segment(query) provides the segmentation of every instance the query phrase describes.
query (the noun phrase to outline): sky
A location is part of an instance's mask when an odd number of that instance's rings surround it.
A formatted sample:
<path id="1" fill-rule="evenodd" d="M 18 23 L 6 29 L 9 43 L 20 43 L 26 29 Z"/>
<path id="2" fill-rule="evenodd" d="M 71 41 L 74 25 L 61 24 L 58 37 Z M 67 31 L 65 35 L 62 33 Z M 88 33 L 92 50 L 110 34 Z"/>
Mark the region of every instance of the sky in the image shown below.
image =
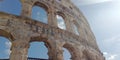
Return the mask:
<path id="1" fill-rule="evenodd" d="M 75 3 L 73 4 L 76 4 L 82 12 L 84 16 L 85 16 L 88 21 L 95 36 L 99 47 L 100 49 L 103 53 L 106 58 L 106 60 L 119 60 L 120 58 L 120 50 L 119 52 L 120 48 L 120 27 L 119 29 L 120 23 L 120 1 L 118 0 L 91 0 L 93 1 L 89 0 L 73 0 L 71 1 Z"/>
<path id="2" fill-rule="evenodd" d="M 118 0 L 72 0 L 73 3 L 77 5 L 82 12 L 84 16 L 85 16 L 88 21 L 93 32 L 96 38 L 97 43 L 100 49 L 103 53 L 106 59 L 107 60 L 119 60 L 120 58 L 120 46 L 119 48 L 120 44 L 120 27 L 119 29 L 120 23 L 120 1 Z M 12 3 L 11 0 L 2 0 L 4 1 L 0 2 L 0 11 L 6 12 L 11 14 L 20 15 L 21 11 L 21 5 L 19 1 L 17 0 L 12 0 Z M 28 55 L 34 57 L 48 58 L 47 53 L 46 46 L 45 48 L 44 43 L 43 43 L 34 42 L 29 45 L 32 47 L 30 47 Z M 8 58 L 8 57 L 10 53 L 10 45 L 11 45 L 7 39 L 2 37 L 0 37 L 0 58 Z M 38 9 L 36 10 L 33 9 L 32 12 L 33 12 L 38 16 L 32 16 L 32 18 L 39 21 L 44 20 L 43 23 L 47 23 L 47 19 L 43 19 L 43 18 L 39 20 L 40 17 L 38 17 L 42 15 L 40 14 L 45 14 L 41 16 L 44 17 L 46 17 L 46 14 L 43 9 L 41 9 L 39 10 L 44 12 L 45 13 L 38 12 L 38 10 L 39 8 L 35 7 L 34 8 Z M 68 58 L 70 58 L 70 53 L 69 55 L 67 50 L 63 48 L 64 52 L 65 50 L 64 55 L 65 55 L 64 57 L 65 59 L 66 60 L 71 60 Z M 40 52 L 39 55 L 38 56 L 36 52 L 32 52 L 34 49 Z M 39 51 L 43 49 L 44 49 L 44 53 L 43 53 Z M 60 22 L 59 24 L 65 24 Z M 69 56 L 69 57 L 65 57 L 66 56 L 68 56 Z M 44 55 L 45 53 L 45 57 Z M 33 47 L 34 46 L 36 47 Z"/>

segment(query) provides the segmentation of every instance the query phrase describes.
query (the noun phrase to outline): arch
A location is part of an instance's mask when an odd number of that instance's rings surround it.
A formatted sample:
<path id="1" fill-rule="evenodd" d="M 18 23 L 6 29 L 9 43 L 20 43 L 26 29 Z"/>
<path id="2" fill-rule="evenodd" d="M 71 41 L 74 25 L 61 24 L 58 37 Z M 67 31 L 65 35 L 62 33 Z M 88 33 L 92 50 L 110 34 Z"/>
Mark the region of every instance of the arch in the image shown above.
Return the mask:
<path id="1" fill-rule="evenodd" d="M 48 57 L 47 56 L 48 60 L 50 58 L 49 53 L 50 53 L 50 49 L 53 48 L 51 44 L 51 40 L 50 42 L 47 37 L 44 37 L 39 36 L 35 37 L 31 37 L 30 42 L 29 40 L 30 44 L 32 42 L 43 42 L 48 51 L 47 53 Z"/>
<path id="2" fill-rule="evenodd" d="M 62 46 L 65 48 L 69 51 L 71 55 L 71 59 L 73 59 L 73 60 L 77 58 L 76 55 L 77 57 L 77 53 L 75 48 L 72 44 L 68 43 L 66 43 Z"/>
<path id="3" fill-rule="evenodd" d="M 21 4 L 19 0 L 2 0 L 4 1 L 0 2 L 1 7 L 0 5 L 0 11 L 12 14 L 19 15 L 20 15 L 22 7 L 21 8 Z M 11 1 L 12 1 L 12 2 L 11 3 Z"/>
<path id="4" fill-rule="evenodd" d="M 73 30 L 75 34 L 80 35 L 79 29 L 79 25 L 74 19 L 72 25 L 73 25 L 73 29 L 75 30 Z"/>
<path id="5" fill-rule="evenodd" d="M 71 55 L 69 51 L 65 48 L 63 48 L 64 52 L 63 51 L 64 60 L 71 60 Z"/>
<path id="6" fill-rule="evenodd" d="M 46 46 L 46 47 L 50 49 L 51 47 L 51 45 L 47 38 L 39 37 L 32 37 L 30 41 L 30 43 L 33 42 L 44 42 Z"/>
<path id="7" fill-rule="evenodd" d="M 63 13 L 59 12 L 57 12 L 56 16 L 59 29 L 60 28 L 66 30 L 65 17 L 65 15 Z"/>
<path id="8" fill-rule="evenodd" d="M 35 0 L 32 6 L 37 6 L 41 7 L 47 12 L 49 12 L 49 6 L 46 4 L 42 2 L 36 1 Z"/>
<path id="9" fill-rule="evenodd" d="M 8 32 L 4 30 L 0 29 L 0 36 L 6 37 L 7 38 L 11 41 L 15 40 L 14 39 L 14 38 L 11 33 Z"/>
<path id="10" fill-rule="evenodd" d="M 51 43 L 52 42 L 48 40 L 48 37 L 37 36 L 35 37 L 31 37 L 30 42 L 29 40 L 30 44 L 32 42 L 44 42 L 47 48 L 51 48 L 52 47 Z"/>
<path id="11" fill-rule="evenodd" d="M 5 37 L 1 36 L 0 37 L 0 59 L 4 59 L 2 60 L 10 58 L 9 55 L 10 57 L 11 49 L 10 51 L 11 47 L 11 43 L 10 40 Z"/>
<path id="12" fill-rule="evenodd" d="M 48 55 L 47 52 L 48 54 L 48 49 L 47 48 L 44 44 L 44 42 L 40 42 L 34 41 L 33 43 L 32 41 L 30 45 L 32 46 L 30 46 L 28 56 L 31 58 L 37 58 L 48 59 Z M 38 53 L 39 53 L 39 54 L 38 55 Z"/>
<path id="13" fill-rule="evenodd" d="M 8 48 L 6 52 L 7 52 L 8 56 L 5 57 L 9 58 L 10 55 L 10 53 L 11 52 L 10 49 L 11 49 L 11 43 L 12 43 L 12 41 L 14 41 L 14 38 L 13 35 L 10 32 L 8 32 L 2 29 L 0 29 L 0 36 L 4 38 L 2 38 L 3 40 L 8 40 L 8 41 L 5 41 L 5 44 L 8 46 Z M 1 38 L 0 38 L 0 42 L 2 42 Z M 1 45 L 1 46 L 4 46 L 4 45 Z M 5 59 L 4 57 L 3 59 Z M 0 44 L 2 44 L 0 43 Z M 4 43 L 4 42 L 3 42 Z M 11 43 L 10 42 L 11 42 Z M 1 49 L 1 48 L 0 48 Z M 3 53 L 3 52 L 2 53 Z"/>
<path id="14" fill-rule="evenodd" d="M 31 17 L 34 19 L 44 23 L 48 24 L 48 6 L 43 3 L 37 1 L 37 2 L 34 3 L 32 9 L 32 13 Z"/>
<path id="15" fill-rule="evenodd" d="M 65 21 L 66 17 L 65 14 L 59 11 L 58 12 L 57 10 L 56 15 L 60 15 Z"/>
<path id="16" fill-rule="evenodd" d="M 73 27 L 75 34 L 79 35 L 79 32 L 77 27 L 74 23 L 73 26 Z"/>

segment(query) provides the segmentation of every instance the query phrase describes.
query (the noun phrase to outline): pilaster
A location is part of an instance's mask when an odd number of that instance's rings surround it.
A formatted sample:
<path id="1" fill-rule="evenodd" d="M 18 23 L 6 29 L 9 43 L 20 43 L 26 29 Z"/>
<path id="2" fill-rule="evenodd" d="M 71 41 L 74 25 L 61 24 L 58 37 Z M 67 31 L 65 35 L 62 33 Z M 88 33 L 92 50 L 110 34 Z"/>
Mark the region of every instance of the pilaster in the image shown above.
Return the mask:
<path id="1" fill-rule="evenodd" d="M 66 26 L 66 30 L 70 32 L 74 32 L 74 30 L 72 28 L 72 23 L 70 19 L 70 17 L 66 16 L 65 21 Z"/>
<path id="2" fill-rule="evenodd" d="M 29 3 L 24 0 L 25 1 L 20 2 L 22 3 L 22 7 L 21 16 L 28 17 L 30 18 L 31 17 L 32 9 L 32 4 Z"/>
<path id="3" fill-rule="evenodd" d="M 48 24 L 55 27 L 58 27 L 57 22 L 56 15 L 54 10 L 52 6 L 48 11 Z"/>
<path id="4" fill-rule="evenodd" d="M 25 40 L 20 41 L 22 40 L 19 40 L 12 42 L 12 46 L 11 51 L 12 51 L 10 56 L 10 60 L 27 60 L 28 54 L 27 56 L 28 51 L 29 43 L 24 41 Z"/>
<path id="5" fill-rule="evenodd" d="M 54 41 L 54 44 L 51 49 L 48 49 L 49 60 L 64 60 L 63 57 L 63 52 L 62 47 L 63 49 L 62 44 L 64 44 L 57 41 Z"/>

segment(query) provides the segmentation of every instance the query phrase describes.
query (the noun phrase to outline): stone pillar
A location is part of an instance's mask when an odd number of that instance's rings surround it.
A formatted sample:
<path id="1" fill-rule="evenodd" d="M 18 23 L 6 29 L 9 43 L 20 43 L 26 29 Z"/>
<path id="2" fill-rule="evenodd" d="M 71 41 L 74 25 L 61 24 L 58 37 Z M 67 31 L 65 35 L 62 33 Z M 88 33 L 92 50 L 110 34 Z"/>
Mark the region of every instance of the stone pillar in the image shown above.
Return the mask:
<path id="1" fill-rule="evenodd" d="M 49 56 L 49 60 L 63 60 L 63 50 L 59 49 L 50 49 L 48 53 Z"/>
<path id="2" fill-rule="evenodd" d="M 66 16 L 65 21 L 66 26 L 66 30 L 70 32 L 74 32 L 74 30 L 72 28 L 72 22 L 70 21 L 70 17 Z"/>
<path id="3" fill-rule="evenodd" d="M 48 24 L 55 27 L 58 27 L 57 22 L 56 15 L 54 11 L 54 8 L 52 6 L 48 11 Z"/>
<path id="4" fill-rule="evenodd" d="M 81 51 L 77 49 L 73 48 L 75 49 L 73 49 L 70 51 L 71 55 L 71 60 L 79 60 L 80 59 L 81 60 L 82 54 L 81 56 Z"/>
<path id="5" fill-rule="evenodd" d="M 82 22 L 81 24 L 81 26 L 82 30 L 81 28 L 82 34 L 81 38 L 82 37 L 83 37 L 87 43 L 88 37 L 85 31 L 85 26 Z"/>
<path id="6" fill-rule="evenodd" d="M 56 42 L 56 40 L 50 49 L 48 49 L 49 60 L 64 60 L 63 57 L 63 56 L 62 43 Z"/>
<path id="7" fill-rule="evenodd" d="M 27 60 L 28 54 L 27 56 L 28 51 L 29 43 L 25 42 L 25 40 L 20 41 L 22 40 L 15 40 L 17 41 L 13 41 L 11 51 L 12 51 L 10 56 L 10 60 Z"/>
<path id="8" fill-rule="evenodd" d="M 31 17 L 32 9 L 32 4 L 29 3 L 24 0 L 21 0 L 22 6 L 21 16 L 28 17 L 30 18 Z"/>
<path id="9" fill-rule="evenodd" d="M 79 24 L 78 28 L 79 36 L 85 38 L 84 34 L 85 36 L 84 31 L 81 24 L 80 26 Z"/>

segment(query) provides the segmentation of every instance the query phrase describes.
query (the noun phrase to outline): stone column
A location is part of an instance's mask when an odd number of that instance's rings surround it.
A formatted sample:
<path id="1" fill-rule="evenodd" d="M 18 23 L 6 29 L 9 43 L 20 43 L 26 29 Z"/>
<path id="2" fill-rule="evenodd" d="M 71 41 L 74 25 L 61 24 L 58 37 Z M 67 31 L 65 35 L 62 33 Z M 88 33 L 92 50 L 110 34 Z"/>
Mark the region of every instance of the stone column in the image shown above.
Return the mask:
<path id="1" fill-rule="evenodd" d="M 63 50 L 59 49 L 50 49 L 48 53 L 49 56 L 49 60 L 63 60 Z"/>
<path id="2" fill-rule="evenodd" d="M 53 7 L 51 7 L 48 11 L 48 24 L 55 27 L 58 27 L 57 22 L 56 15 Z"/>
<path id="3" fill-rule="evenodd" d="M 86 38 L 85 37 L 84 31 L 82 27 L 83 27 L 82 24 L 78 26 L 78 30 L 80 37 Z"/>
<path id="4" fill-rule="evenodd" d="M 25 42 L 25 40 L 20 41 L 22 40 L 15 40 L 17 41 L 13 41 L 11 51 L 12 51 L 10 56 L 10 60 L 27 60 L 28 54 L 27 56 L 28 51 L 29 43 Z"/>
<path id="5" fill-rule="evenodd" d="M 26 0 L 21 0 L 22 6 L 21 16 L 28 17 L 30 18 L 31 17 L 32 9 L 32 4 L 25 1 Z"/>
<path id="6" fill-rule="evenodd" d="M 56 40 L 50 49 L 48 49 L 49 60 L 64 60 L 63 57 L 63 56 L 62 43 L 56 42 Z"/>
<path id="7" fill-rule="evenodd" d="M 72 22 L 70 21 L 70 17 L 66 16 L 65 21 L 66 26 L 66 30 L 70 32 L 74 32 L 74 30 L 72 28 Z"/>

